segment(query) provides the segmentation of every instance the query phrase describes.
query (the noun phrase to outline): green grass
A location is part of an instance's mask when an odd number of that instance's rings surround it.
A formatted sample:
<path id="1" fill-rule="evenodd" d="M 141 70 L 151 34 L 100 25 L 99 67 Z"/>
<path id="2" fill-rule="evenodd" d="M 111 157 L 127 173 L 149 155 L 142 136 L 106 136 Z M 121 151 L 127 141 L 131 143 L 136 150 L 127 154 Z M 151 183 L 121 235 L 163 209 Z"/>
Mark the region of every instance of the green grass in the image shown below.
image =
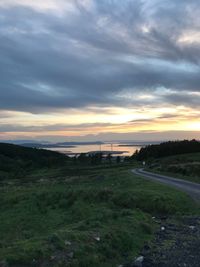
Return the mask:
<path id="1" fill-rule="evenodd" d="M 5 184 L 0 187 L 0 219 L 1 223 L 0 232 L 0 262 L 5 261 L 10 266 L 39 266 L 43 263 L 51 267 L 61 266 L 78 267 L 105 267 L 116 266 L 128 262 L 134 258 L 147 240 L 151 239 L 155 225 L 151 216 L 168 215 L 176 215 L 198 213 L 199 209 L 187 195 L 169 187 L 148 181 L 134 175 L 122 167 L 116 168 L 104 168 L 89 168 L 70 171 L 66 169 L 46 170 L 39 171 L 25 178 L 26 184 L 15 180 L 12 185 Z"/>
<path id="2" fill-rule="evenodd" d="M 173 156 L 164 158 L 157 160 L 155 160 L 152 168 L 149 168 L 149 170 L 159 173 L 173 176 L 182 179 L 188 180 L 193 182 L 200 183 L 200 153 L 194 153 L 190 154 L 186 154 Z"/>

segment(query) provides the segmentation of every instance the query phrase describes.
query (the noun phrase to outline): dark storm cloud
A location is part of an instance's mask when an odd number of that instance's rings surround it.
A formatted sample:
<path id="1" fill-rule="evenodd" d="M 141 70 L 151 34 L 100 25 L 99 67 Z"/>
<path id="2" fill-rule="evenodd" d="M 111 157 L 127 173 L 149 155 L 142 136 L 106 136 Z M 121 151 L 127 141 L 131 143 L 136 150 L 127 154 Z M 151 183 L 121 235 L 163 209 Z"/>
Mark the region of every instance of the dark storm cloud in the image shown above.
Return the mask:
<path id="1" fill-rule="evenodd" d="M 15 110 L 35 112 L 47 112 L 52 109 L 79 108 L 94 106 L 106 107 L 111 106 L 118 106 L 145 105 L 144 100 L 137 98 L 138 94 L 147 93 L 154 95 L 154 99 L 148 104 L 155 105 L 166 103 L 195 106 L 199 103 L 199 98 L 194 99 L 188 96 L 187 92 L 199 92 L 200 76 L 199 62 L 200 50 L 200 40 L 190 42 L 186 44 L 180 41 L 183 35 L 194 31 L 199 32 L 200 24 L 197 7 L 200 1 L 158 1 L 154 0 L 140 1 L 118 1 L 114 0 L 108 1 L 93 1 L 91 6 L 84 6 L 81 1 L 73 1 L 75 13 L 65 10 L 65 1 L 58 3 L 63 6 L 63 14 L 57 14 L 57 10 L 53 12 L 47 12 L 17 5 L 10 7 L 0 7 L 0 109 L 7 110 Z M 162 94 L 163 88 L 172 90 L 173 94 Z M 132 94 L 132 98 L 125 96 L 128 91 Z"/>

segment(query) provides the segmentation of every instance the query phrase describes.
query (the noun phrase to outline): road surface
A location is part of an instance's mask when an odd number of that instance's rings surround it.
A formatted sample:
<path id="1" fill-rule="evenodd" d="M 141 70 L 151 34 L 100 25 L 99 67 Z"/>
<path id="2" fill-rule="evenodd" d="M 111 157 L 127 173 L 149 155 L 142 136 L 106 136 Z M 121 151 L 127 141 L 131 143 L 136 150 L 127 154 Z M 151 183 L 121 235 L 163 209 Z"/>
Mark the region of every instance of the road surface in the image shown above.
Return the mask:
<path id="1" fill-rule="evenodd" d="M 153 173 L 145 171 L 142 169 L 133 169 L 132 171 L 133 173 L 148 179 L 159 182 L 163 183 L 181 190 L 187 193 L 194 199 L 200 201 L 200 184 L 184 180 L 171 177 Z"/>

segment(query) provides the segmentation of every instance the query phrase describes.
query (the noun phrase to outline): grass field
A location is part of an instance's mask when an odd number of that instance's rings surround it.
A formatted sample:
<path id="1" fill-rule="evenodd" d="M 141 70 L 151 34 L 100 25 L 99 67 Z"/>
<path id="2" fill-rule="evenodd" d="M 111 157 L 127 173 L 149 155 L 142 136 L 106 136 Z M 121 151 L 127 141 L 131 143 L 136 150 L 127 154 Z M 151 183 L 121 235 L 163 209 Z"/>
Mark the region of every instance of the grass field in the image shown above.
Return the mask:
<path id="1" fill-rule="evenodd" d="M 1 184 L 0 193 L 0 219 L 1 223 L 0 232 L 0 262 L 12 266 L 43 266 L 56 267 L 60 266 L 79 267 L 103 267 L 118 266 L 132 260 L 138 254 L 144 243 L 152 238 L 155 225 L 152 216 L 169 215 L 176 215 L 198 213 L 199 209 L 187 195 L 174 189 L 142 179 L 133 175 L 127 168 L 114 166 L 105 168 L 101 167 L 74 169 L 63 168 L 52 170 L 39 170 L 23 179 L 5 181 Z"/>
<path id="2" fill-rule="evenodd" d="M 186 154 L 167 157 L 159 159 L 154 161 L 152 167 L 150 170 L 161 173 L 173 176 L 179 178 L 191 181 L 198 183 L 200 183 L 200 153 L 194 153 L 190 154 Z"/>

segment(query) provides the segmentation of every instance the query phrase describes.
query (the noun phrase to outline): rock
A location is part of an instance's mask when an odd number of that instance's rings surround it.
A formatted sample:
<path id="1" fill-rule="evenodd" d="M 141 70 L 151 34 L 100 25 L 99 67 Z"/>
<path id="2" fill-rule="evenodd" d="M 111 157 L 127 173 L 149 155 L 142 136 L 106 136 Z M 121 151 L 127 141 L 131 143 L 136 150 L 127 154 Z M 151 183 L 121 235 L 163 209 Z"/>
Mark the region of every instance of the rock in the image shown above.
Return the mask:
<path id="1" fill-rule="evenodd" d="M 66 240 L 65 242 L 64 242 L 66 246 L 70 246 L 71 244 L 71 242 Z"/>
<path id="2" fill-rule="evenodd" d="M 51 260 L 55 260 L 56 257 L 53 255 L 51 256 Z"/>
<path id="3" fill-rule="evenodd" d="M 94 237 L 95 240 L 99 242 L 100 241 L 100 237 L 96 236 L 98 237 Z"/>
<path id="4" fill-rule="evenodd" d="M 139 257 L 135 259 L 133 266 L 134 267 L 142 267 L 143 262 L 144 260 L 144 256 L 139 256 Z"/>
<path id="5" fill-rule="evenodd" d="M 142 264 L 142 267 L 146 266 L 151 267 L 172 267 L 200 267 L 200 255 L 199 251 L 200 243 L 199 237 L 200 233 L 200 216 L 196 217 L 192 216 L 186 216 L 182 217 L 178 217 L 177 220 L 171 220 L 171 217 L 168 221 L 162 222 L 162 220 L 159 227 L 158 225 L 158 231 L 156 231 L 154 239 L 150 243 L 150 248 L 151 249 L 147 250 L 143 247 L 142 253 L 140 254 L 144 256 L 144 260 Z M 127 265 L 133 267 L 135 266 L 132 261 L 132 265 Z"/>

